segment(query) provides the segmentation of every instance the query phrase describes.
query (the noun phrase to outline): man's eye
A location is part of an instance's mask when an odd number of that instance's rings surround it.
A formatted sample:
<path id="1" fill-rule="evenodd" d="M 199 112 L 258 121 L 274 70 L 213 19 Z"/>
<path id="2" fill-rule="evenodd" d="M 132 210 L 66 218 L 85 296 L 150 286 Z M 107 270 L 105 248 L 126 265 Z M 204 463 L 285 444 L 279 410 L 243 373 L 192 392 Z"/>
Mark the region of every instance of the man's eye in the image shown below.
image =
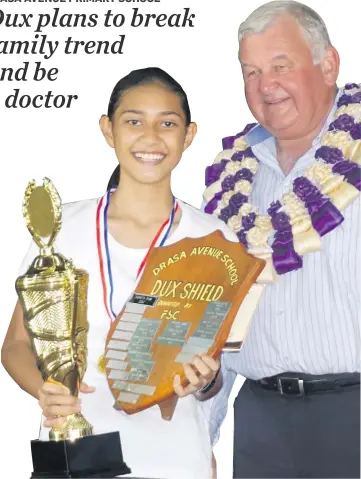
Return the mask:
<path id="1" fill-rule="evenodd" d="M 274 66 L 274 71 L 277 72 L 283 72 L 288 70 L 288 67 L 285 65 L 278 65 Z"/>
<path id="2" fill-rule="evenodd" d="M 261 70 L 257 69 L 250 71 L 247 73 L 247 78 L 251 79 L 255 78 L 261 74 Z"/>
<path id="3" fill-rule="evenodd" d="M 133 120 L 129 120 L 126 122 L 133 126 L 137 126 L 141 125 L 141 124 L 140 120 L 139 120 L 131 119 Z"/>

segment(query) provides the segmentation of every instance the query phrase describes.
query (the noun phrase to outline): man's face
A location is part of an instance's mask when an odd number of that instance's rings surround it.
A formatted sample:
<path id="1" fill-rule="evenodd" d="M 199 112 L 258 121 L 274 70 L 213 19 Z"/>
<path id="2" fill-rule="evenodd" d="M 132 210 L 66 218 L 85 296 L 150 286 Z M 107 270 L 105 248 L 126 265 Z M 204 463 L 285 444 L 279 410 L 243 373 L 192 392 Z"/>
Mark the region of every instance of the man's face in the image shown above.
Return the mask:
<path id="1" fill-rule="evenodd" d="M 329 100 L 330 78 L 324 74 L 323 61 L 318 65 L 314 65 L 310 47 L 305 39 L 299 26 L 288 15 L 278 18 L 264 33 L 246 35 L 240 44 L 240 58 L 245 84 L 245 94 L 250 109 L 257 121 L 263 125 L 271 134 L 280 139 L 294 139 L 303 137 L 316 128 L 322 119 Z"/>

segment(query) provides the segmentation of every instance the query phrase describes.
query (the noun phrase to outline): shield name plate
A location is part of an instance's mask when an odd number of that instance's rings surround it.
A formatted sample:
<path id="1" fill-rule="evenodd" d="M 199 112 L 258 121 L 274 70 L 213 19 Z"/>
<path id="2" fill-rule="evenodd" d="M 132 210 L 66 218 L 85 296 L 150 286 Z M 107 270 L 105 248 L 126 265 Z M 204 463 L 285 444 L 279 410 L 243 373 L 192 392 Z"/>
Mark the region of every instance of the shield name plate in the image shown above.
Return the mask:
<path id="1" fill-rule="evenodd" d="M 152 249 L 143 274 L 135 290 L 111 327 L 107 337 L 104 359 L 104 365 L 108 382 L 118 408 L 129 414 L 138 412 L 156 404 L 163 404 L 173 396 L 173 377 L 179 373 L 183 385 L 188 384 L 182 368 L 185 362 L 191 363 L 195 354 L 206 352 L 212 357 L 218 356 L 226 342 L 238 310 L 243 300 L 265 265 L 264 261 L 248 254 L 240 243 L 226 240 L 222 232 L 218 230 L 209 235 L 199 238 L 187 238 L 168 246 Z"/>

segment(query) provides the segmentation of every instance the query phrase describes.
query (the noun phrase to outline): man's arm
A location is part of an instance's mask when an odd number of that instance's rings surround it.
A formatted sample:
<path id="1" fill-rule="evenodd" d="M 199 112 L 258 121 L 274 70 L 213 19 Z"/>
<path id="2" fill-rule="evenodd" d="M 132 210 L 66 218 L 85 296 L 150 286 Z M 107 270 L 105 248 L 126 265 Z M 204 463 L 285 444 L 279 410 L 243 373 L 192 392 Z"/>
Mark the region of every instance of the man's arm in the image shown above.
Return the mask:
<path id="1" fill-rule="evenodd" d="M 211 391 L 209 391 L 209 399 L 205 398 L 201 402 L 201 404 L 208 421 L 211 441 L 213 448 L 219 438 L 219 431 L 227 412 L 228 406 L 228 399 L 237 375 L 237 373 L 227 368 L 227 357 L 231 354 L 239 354 L 235 352 L 233 353 L 223 353 L 221 361 L 221 371 L 219 375 L 221 383 L 221 387 L 217 390 L 219 383 L 216 382 L 214 386 L 214 394 L 211 395 Z"/>

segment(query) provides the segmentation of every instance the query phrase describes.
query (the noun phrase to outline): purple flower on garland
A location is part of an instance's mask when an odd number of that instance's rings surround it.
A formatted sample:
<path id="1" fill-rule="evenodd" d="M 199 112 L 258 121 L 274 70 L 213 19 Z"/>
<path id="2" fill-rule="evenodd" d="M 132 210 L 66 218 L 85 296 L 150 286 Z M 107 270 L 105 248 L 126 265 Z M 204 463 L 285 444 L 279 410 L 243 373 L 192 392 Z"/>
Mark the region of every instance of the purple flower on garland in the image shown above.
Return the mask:
<path id="1" fill-rule="evenodd" d="M 243 229 L 237 233 L 237 236 L 240 242 L 246 247 L 247 247 L 247 241 L 246 234 L 247 232 Z"/>
<path id="2" fill-rule="evenodd" d="M 221 174 L 224 170 L 228 161 L 227 159 L 222 159 L 221 162 L 212 165 L 207 167 L 206 169 L 205 178 L 205 183 L 207 187 L 214 182 L 219 180 Z"/>
<path id="3" fill-rule="evenodd" d="M 279 231 L 277 230 L 283 231 L 291 228 L 288 215 L 284 212 L 280 212 L 278 211 L 282 206 L 279 200 L 275 202 L 272 202 L 270 206 L 267 211 L 268 213 L 271 217 L 271 222 L 274 229 L 274 230 Z"/>
<path id="4" fill-rule="evenodd" d="M 341 114 L 336 120 L 331 123 L 329 127 L 329 131 L 335 130 L 339 130 L 343 131 L 348 132 L 352 131 L 355 127 L 355 122 L 353 118 L 350 115 L 346 114 Z"/>
<path id="5" fill-rule="evenodd" d="M 247 124 L 243 131 L 240 133 L 236 135 L 236 139 L 237 138 L 241 136 L 246 135 L 251 129 L 257 125 L 257 123 L 249 123 L 251 124 Z"/>
<path id="6" fill-rule="evenodd" d="M 337 105 L 340 109 L 341 106 L 346 106 L 350 104 L 360 103 L 361 101 L 361 92 L 358 92 L 353 95 L 351 95 L 343 94 L 339 99 L 337 103 Z"/>
<path id="7" fill-rule="evenodd" d="M 246 196 L 241 193 L 237 193 L 233 195 L 230 200 L 230 205 L 236 210 L 237 214 L 240 208 L 243 204 L 247 202 L 248 199 L 247 196 Z"/>
<path id="8" fill-rule="evenodd" d="M 271 217 L 280 209 L 282 205 L 281 205 L 280 201 L 275 201 L 277 202 L 272 202 L 270 206 L 267 211 L 268 215 L 272 216 Z"/>
<path id="9" fill-rule="evenodd" d="M 221 210 L 219 217 L 219 219 L 220 219 L 226 223 L 227 223 L 230 218 L 235 214 L 234 208 L 230 205 Z"/>
<path id="10" fill-rule="evenodd" d="M 253 152 L 251 147 L 247 147 L 244 151 L 244 157 L 250 157 L 255 158 L 257 159 Z"/>
<path id="11" fill-rule="evenodd" d="M 238 151 L 234 153 L 231 158 L 232 161 L 242 161 L 244 157 L 244 151 Z"/>
<path id="12" fill-rule="evenodd" d="M 284 244 L 288 243 L 292 241 L 293 241 L 293 235 L 290 226 L 288 228 L 282 231 L 278 232 L 277 233 L 277 237 L 278 241 Z"/>
<path id="13" fill-rule="evenodd" d="M 341 175 L 345 175 L 352 171 L 354 167 L 358 167 L 356 163 L 353 163 L 347 160 L 345 160 L 333 166 L 332 171 L 335 173 Z"/>
<path id="14" fill-rule="evenodd" d="M 235 182 L 237 182 L 241 180 L 246 180 L 250 182 L 252 182 L 254 176 L 250 169 L 246 168 L 242 168 L 235 174 L 234 179 L 235 177 Z"/>
<path id="15" fill-rule="evenodd" d="M 347 83 L 345 86 L 345 90 L 349 90 L 354 88 L 358 88 L 359 86 L 358 84 L 354 83 Z"/>
<path id="16" fill-rule="evenodd" d="M 313 202 L 322 198 L 322 195 L 319 189 L 315 186 L 305 177 L 300 177 L 295 179 L 293 183 L 293 187 L 294 191 L 299 198 L 305 203 Z"/>
<path id="17" fill-rule="evenodd" d="M 251 157 L 257 159 L 252 150 L 251 147 L 247 147 L 245 150 L 241 150 L 237 151 L 232 155 L 231 160 L 234 161 L 241 161 L 245 158 L 247 157 Z"/>
<path id="18" fill-rule="evenodd" d="M 337 103 L 337 107 L 339 108 L 343 106 L 347 106 L 350 102 L 350 100 L 351 96 L 346 94 L 342 94 Z"/>
<path id="19" fill-rule="evenodd" d="M 238 138 L 242 136 L 247 134 L 253 127 L 257 125 L 257 123 L 250 123 L 252 124 L 247 124 L 243 131 L 233 136 L 226 137 L 222 139 L 222 145 L 223 149 L 229 149 L 233 148 L 234 141 Z"/>
<path id="20" fill-rule="evenodd" d="M 351 131 L 351 135 L 354 141 L 355 140 L 361 139 L 361 124 L 359 123 L 358 122 L 355 126 L 355 128 Z"/>
<path id="21" fill-rule="evenodd" d="M 286 273 L 292 271 L 296 270 L 302 267 L 302 258 L 296 252 L 294 248 L 293 237 L 292 232 L 290 227 L 286 230 L 276 232 L 274 241 L 272 245 L 273 251 L 273 262 L 277 273 L 281 275 Z"/>
<path id="22" fill-rule="evenodd" d="M 309 212 L 314 229 L 318 232 L 320 236 L 323 236 L 331 231 L 339 225 L 344 219 L 340 212 L 328 198 L 322 196 L 322 192 L 305 177 L 299 177 L 293 182 L 294 191 L 297 195 L 305 204 Z"/>
<path id="23" fill-rule="evenodd" d="M 296 252 L 294 248 L 293 237 L 292 231 L 288 215 L 284 212 L 277 211 L 282 207 L 281 202 L 277 201 L 270 204 L 268 211 L 268 213 L 271 217 L 272 225 L 276 232 L 275 233 L 274 240 L 272 245 L 273 253 L 273 263 L 278 274 L 284 274 L 291 271 L 296 270 L 302 267 L 302 259 Z"/>
<path id="24" fill-rule="evenodd" d="M 338 162 L 343 160 L 343 154 L 341 150 L 337 148 L 333 148 L 328 146 L 322 146 L 316 151 L 315 155 L 315 159 L 322 159 L 326 162 L 330 164 L 334 164 Z"/>
<path id="25" fill-rule="evenodd" d="M 218 192 L 220 193 L 216 193 L 214 197 L 209 201 L 205 207 L 205 211 L 207 214 L 211 214 L 214 212 L 218 205 L 218 202 L 221 200 L 222 196 L 222 192 Z"/>
<path id="26" fill-rule="evenodd" d="M 235 136 L 230 136 L 222 139 L 222 146 L 223 150 L 230 149 L 233 147 L 234 139 L 235 141 Z"/>
<path id="27" fill-rule="evenodd" d="M 361 103 L 361 92 L 358 92 L 353 95 L 352 94 L 353 103 Z"/>
<path id="28" fill-rule="evenodd" d="M 223 180 L 221 186 L 223 191 L 229 191 L 233 189 L 235 185 L 235 177 L 231 175 L 227 175 Z"/>
<path id="29" fill-rule="evenodd" d="M 332 170 L 334 173 L 339 174 L 345 176 L 347 182 L 351 184 L 361 192 L 361 168 L 357 164 L 350 161 L 345 160 L 335 165 Z"/>
<path id="30" fill-rule="evenodd" d="M 247 124 L 243 131 L 236 134 L 234 138 L 234 141 L 242 136 L 246 135 L 251 129 L 257 125 L 257 123 L 249 123 L 251 124 Z"/>
<path id="31" fill-rule="evenodd" d="M 286 230 L 290 228 L 290 224 L 288 215 L 284 212 L 279 212 L 272 215 L 271 216 L 272 220 L 271 220 L 273 228 L 276 230 L 282 231 Z"/>
<path id="32" fill-rule="evenodd" d="M 242 219 L 242 225 L 244 229 L 245 230 L 247 231 L 253 227 L 255 222 L 256 216 L 257 215 L 253 212 L 246 216 L 243 216 Z"/>

